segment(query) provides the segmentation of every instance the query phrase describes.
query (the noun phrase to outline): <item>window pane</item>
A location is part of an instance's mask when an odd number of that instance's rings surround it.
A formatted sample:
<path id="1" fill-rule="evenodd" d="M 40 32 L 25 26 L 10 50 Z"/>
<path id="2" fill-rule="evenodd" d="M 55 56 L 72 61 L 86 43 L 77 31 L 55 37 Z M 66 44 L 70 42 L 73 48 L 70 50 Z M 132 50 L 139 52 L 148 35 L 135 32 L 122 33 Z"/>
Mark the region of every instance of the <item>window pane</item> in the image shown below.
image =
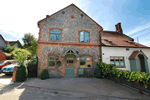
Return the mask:
<path id="1" fill-rule="evenodd" d="M 61 30 L 58 30 L 54 29 L 56 30 L 51 30 L 51 33 L 61 33 Z"/>
<path id="2" fill-rule="evenodd" d="M 124 66 L 124 61 L 120 61 L 120 66 Z"/>
<path id="3" fill-rule="evenodd" d="M 110 61 L 111 64 L 115 64 L 115 62 L 114 61 Z"/>
<path id="4" fill-rule="evenodd" d="M 50 40 L 56 40 L 56 35 L 55 34 L 51 34 L 50 36 Z"/>
<path id="5" fill-rule="evenodd" d="M 86 56 L 82 56 L 80 59 L 80 67 L 84 68 L 85 67 L 92 67 L 92 61 L 91 57 Z"/>
<path id="6" fill-rule="evenodd" d="M 115 65 L 118 66 L 119 66 L 119 61 L 115 61 Z"/>
<path id="7" fill-rule="evenodd" d="M 80 32 L 80 42 L 84 42 L 84 33 L 82 32 Z"/>
<path id="8" fill-rule="evenodd" d="M 55 60 L 55 57 L 51 56 L 50 55 L 49 60 Z"/>
<path id="9" fill-rule="evenodd" d="M 88 67 L 92 67 L 92 64 L 91 59 L 90 61 L 86 61 L 87 68 Z"/>
<path id="10" fill-rule="evenodd" d="M 49 61 L 49 67 L 55 67 L 55 61 Z"/>
<path id="11" fill-rule="evenodd" d="M 61 40 L 61 35 L 56 35 L 56 40 Z"/>
<path id="12" fill-rule="evenodd" d="M 80 63 L 80 67 L 86 67 L 86 61 L 81 60 Z"/>
<path id="13" fill-rule="evenodd" d="M 66 58 L 67 62 L 66 60 L 67 64 L 67 66 L 75 66 L 73 65 L 74 61 L 74 58 Z"/>
<path id="14" fill-rule="evenodd" d="M 85 41 L 83 42 L 89 42 L 89 33 L 86 33 L 85 31 Z"/>

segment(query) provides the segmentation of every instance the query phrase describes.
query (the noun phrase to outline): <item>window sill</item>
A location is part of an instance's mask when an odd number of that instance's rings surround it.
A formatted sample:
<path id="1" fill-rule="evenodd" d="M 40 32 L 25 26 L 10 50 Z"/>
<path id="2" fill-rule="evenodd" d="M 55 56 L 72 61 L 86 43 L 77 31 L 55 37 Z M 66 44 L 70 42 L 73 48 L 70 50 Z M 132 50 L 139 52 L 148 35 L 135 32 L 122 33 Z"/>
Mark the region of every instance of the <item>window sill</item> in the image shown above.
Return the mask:
<path id="1" fill-rule="evenodd" d="M 81 68 L 94 68 L 92 67 L 78 67 Z"/>
<path id="2" fill-rule="evenodd" d="M 56 67 L 48 67 L 48 69 L 54 69 Z"/>
<path id="3" fill-rule="evenodd" d="M 124 66 L 120 66 L 122 67 L 115 67 L 118 68 L 127 68 Z"/>

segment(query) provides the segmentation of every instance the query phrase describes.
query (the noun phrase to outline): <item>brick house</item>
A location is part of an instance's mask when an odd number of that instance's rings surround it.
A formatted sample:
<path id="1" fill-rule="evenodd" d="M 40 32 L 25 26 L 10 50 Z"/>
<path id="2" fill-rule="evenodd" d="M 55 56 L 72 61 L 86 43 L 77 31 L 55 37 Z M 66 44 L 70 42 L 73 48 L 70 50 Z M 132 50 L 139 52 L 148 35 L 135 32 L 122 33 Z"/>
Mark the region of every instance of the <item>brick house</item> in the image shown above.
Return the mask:
<path id="1" fill-rule="evenodd" d="M 94 70 L 97 66 L 96 65 L 98 61 L 102 61 L 106 63 L 111 63 L 116 64 L 118 68 L 128 70 L 137 70 L 137 63 L 138 55 L 141 54 L 144 56 L 144 60 L 147 61 L 147 60 L 150 56 L 148 53 L 150 51 L 149 47 L 141 45 L 142 44 L 135 43 L 133 39 L 129 37 L 124 34 L 121 28 L 121 24 L 119 22 L 116 26 L 116 31 L 103 31 L 103 28 L 86 14 L 76 6 L 72 4 L 67 7 L 51 15 L 47 15 L 46 18 L 43 19 L 38 22 L 39 31 L 38 48 L 38 62 L 39 60 L 38 67 L 38 76 L 40 76 L 42 70 L 46 68 L 49 72 L 50 77 L 76 77 L 83 72 L 83 76 L 93 76 L 94 74 Z M 135 55 L 134 51 L 139 50 L 140 47 L 144 51 L 138 51 L 134 57 L 133 56 L 133 60 L 129 60 L 129 56 Z M 146 71 L 148 71 L 148 65 L 149 63 L 150 65 L 150 60 L 148 60 L 148 64 L 145 64 Z M 126 52 L 126 48 L 131 49 L 128 53 Z M 123 65 L 121 65 L 123 60 Z M 119 66 L 117 65 L 119 62 Z M 128 41 L 129 43 L 125 42 Z M 128 65 L 131 64 L 132 66 Z"/>
<path id="2" fill-rule="evenodd" d="M 81 10 L 73 4 L 72 4 L 67 7 L 55 13 L 50 16 L 47 15 L 46 18 L 43 19 L 38 22 L 39 31 L 38 48 L 38 57 L 39 61 L 38 68 L 38 76 L 40 75 L 41 71 L 45 68 L 49 70 L 50 77 L 74 77 L 78 76 L 78 71 L 80 67 L 83 72 L 84 70 L 84 76 L 88 75 L 91 76 L 95 73 L 93 71 L 96 66 L 96 64 L 99 60 L 101 53 L 100 41 L 100 37 L 99 33 L 102 29 L 102 27 L 97 23 Z M 61 65 L 58 64 L 61 62 Z"/>

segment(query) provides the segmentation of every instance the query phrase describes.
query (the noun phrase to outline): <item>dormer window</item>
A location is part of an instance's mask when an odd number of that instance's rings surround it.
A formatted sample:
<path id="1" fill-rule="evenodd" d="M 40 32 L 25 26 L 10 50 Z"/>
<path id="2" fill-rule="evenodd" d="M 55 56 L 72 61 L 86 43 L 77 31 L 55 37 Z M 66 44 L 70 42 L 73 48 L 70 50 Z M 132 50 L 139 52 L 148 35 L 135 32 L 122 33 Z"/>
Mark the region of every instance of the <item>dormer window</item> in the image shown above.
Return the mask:
<path id="1" fill-rule="evenodd" d="M 89 33 L 84 31 L 81 31 L 80 34 L 80 42 L 89 42 Z"/>
<path id="2" fill-rule="evenodd" d="M 61 40 L 61 30 L 56 29 L 52 29 L 50 32 L 50 40 L 59 41 Z"/>

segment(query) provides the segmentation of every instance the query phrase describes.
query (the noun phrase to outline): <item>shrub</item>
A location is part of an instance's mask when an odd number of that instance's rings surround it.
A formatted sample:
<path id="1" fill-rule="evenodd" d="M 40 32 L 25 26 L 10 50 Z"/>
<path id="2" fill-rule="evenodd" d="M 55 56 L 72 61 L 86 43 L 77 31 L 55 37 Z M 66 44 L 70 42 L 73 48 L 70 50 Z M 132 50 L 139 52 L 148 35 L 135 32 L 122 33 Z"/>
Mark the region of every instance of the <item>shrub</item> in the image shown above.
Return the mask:
<path id="1" fill-rule="evenodd" d="M 47 79 L 49 78 L 49 74 L 47 69 L 44 69 L 41 73 L 40 77 L 42 80 Z"/>
<path id="2" fill-rule="evenodd" d="M 99 68 L 102 68 L 102 77 L 104 78 L 108 78 L 113 75 L 111 73 L 111 68 L 112 64 L 107 64 L 102 62 L 98 62 L 97 64 Z"/>
<path id="3" fill-rule="evenodd" d="M 26 72 L 26 67 L 24 65 L 20 65 L 20 67 L 18 69 L 16 76 L 16 81 L 21 81 L 21 82 L 26 80 L 27 79 Z"/>
<path id="4" fill-rule="evenodd" d="M 107 64 L 102 62 L 98 62 L 97 64 L 99 68 L 102 68 L 102 77 L 107 78 L 109 78 L 111 76 L 119 78 L 122 78 L 127 79 L 128 82 L 132 82 L 130 81 L 138 83 L 136 84 L 139 85 L 143 84 L 145 87 L 146 88 L 147 88 L 150 80 L 150 75 L 146 74 L 148 73 L 137 71 L 133 71 L 133 72 L 126 70 L 120 70 L 115 67 L 117 66 L 113 66 L 111 69 L 112 64 Z"/>
<path id="5" fill-rule="evenodd" d="M 102 68 L 98 67 L 96 68 L 95 69 L 95 73 L 97 78 L 101 78 L 102 76 Z"/>
<path id="6" fill-rule="evenodd" d="M 7 47 L 2 49 L 2 51 L 9 53 L 13 51 L 13 50 L 16 48 L 10 45 L 7 45 Z"/>
<path id="7" fill-rule="evenodd" d="M 13 55 L 12 54 L 10 55 L 6 55 L 6 59 L 8 60 L 12 60 L 13 59 Z"/>

